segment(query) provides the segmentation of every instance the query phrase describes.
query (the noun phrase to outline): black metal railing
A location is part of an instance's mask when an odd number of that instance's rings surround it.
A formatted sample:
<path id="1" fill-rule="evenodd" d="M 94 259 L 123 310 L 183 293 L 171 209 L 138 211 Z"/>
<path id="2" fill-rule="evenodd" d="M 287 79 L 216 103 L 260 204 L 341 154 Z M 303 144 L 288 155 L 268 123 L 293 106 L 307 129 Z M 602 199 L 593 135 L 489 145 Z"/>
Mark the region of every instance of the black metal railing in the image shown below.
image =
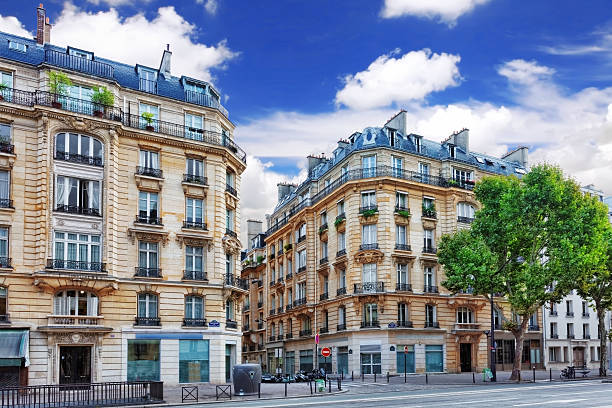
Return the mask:
<path id="1" fill-rule="evenodd" d="M 193 270 L 184 270 L 183 273 L 183 279 L 186 280 L 203 281 L 207 281 L 207 273 L 203 271 Z"/>
<path id="2" fill-rule="evenodd" d="M 236 287 L 240 289 L 247 290 L 248 290 L 248 280 L 246 279 L 241 278 L 234 276 L 236 275 L 229 274 L 225 274 L 224 277 L 224 284 L 230 286 Z"/>
<path id="3" fill-rule="evenodd" d="M 283 334 L 279 334 L 277 337 L 277 341 L 282 341 L 284 337 L 284 336 Z"/>
<path id="4" fill-rule="evenodd" d="M 312 330 L 310 329 L 299 330 L 299 337 L 308 336 L 312 335 Z"/>
<path id="5" fill-rule="evenodd" d="M 232 237 L 237 238 L 237 233 L 234 231 L 228 228 L 226 228 L 225 234 Z"/>
<path id="6" fill-rule="evenodd" d="M 250 309 L 250 304 L 245 304 L 242 309 L 243 312 L 249 311 Z M 248 298 L 247 299 L 248 301 Z"/>
<path id="7" fill-rule="evenodd" d="M 257 286 L 259 287 L 263 287 L 263 281 L 261 280 L 257 280 Z M 259 307 L 261 307 L 260 305 Z"/>
<path id="8" fill-rule="evenodd" d="M 162 226 L 163 224 L 163 219 L 160 217 L 153 216 L 149 215 L 136 215 L 135 220 L 136 223 L 154 225 Z"/>
<path id="9" fill-rule="evenodd" d="M 396 291 L 411 291 L 412 289 L 411 284 L 407 283 L 397 283 L 396 286 Z"/>
<path id="10" fill-rule="evenodd" d="M 55 211 L 65 213 L 85 215 L 92 216 L 102 216 L 98 208 L 92 208 L 70 205 L 60 204 L 56 206 Z"/>
<path id="11" fill-rule="evenodd" d="M 275 315 L 276 311 L 276 310 L 277 309 L 273 308 L 269 310 L 269 316 L 271 316 Z"/>
<path id="12" fill-rule="evenodd" d="M 582 317 L 584 318 L 588 318 L 590 317 L 590 313 L 586 312 L 584 313 L 582 313 Z"/>
<path id="13" fill-rule="evenodd" d="M 82 164 L 91 165 L 99 167 L 103 167 L 102 157 L 95 157 L 91 156 L 72 153 L 68 153 L 63 151 L 56 151 L 54 157 L 56 160 L 60 160 L 68 162 Z"/>
<path id="14" fill-rule="evenodd" d="M 237 329 L 238 325 L 236 321 L 231 320 L 227 320 L 226 323 L 226 328 L 235 329 Z"/>
<path id="15" fill-rule="evenodd" d="M 157 278 L 161 278 L 162 276 L 162 270 L 159 268 L 136 267 L 135 267 L 135 275 L 136 277 Z"/>
<path id="16" fill-rule="evenodd" d="M 302 298 L 300 299 L 296 299 L 293 303 L 294 307 L 300 306 L 301 305 L 305 305 L 307 302 L 306 298 Z"/>
<path id="17" fill-rule="evenodd" d="M 346 324 L 344 323 L 342 324 L 338 324 L 337 327 L 337 331 L 341 331 L 346 330 Z"/>
<path id="18" fill-rule="evenodd" d="M 550 316 L 558 316 L 558 312 L 556 311 L 552 311 L 552 309 L 549 313 Z"/>
<path id="19" fill-rule="evenodd" d="M 114 382 L 48 385 L 25 386 L 12 386 L 0 388 L 0 407 L 44 408 L 49 407 L 87 407 L 118 406 L 148 404 L 154 404 L 163 402 L 163 382 L 155 381 L 131 381 L 127 382 Z"/>
<path id="20" fill-rule="evenodd" d="M 288 311 L 292 309 L 293 307 L 293 305 L 290 301 L 286 306 L 286 311 Z"/>
<path id="21" fill-rule="evenodd" d="M 35 104 L 69 111 L 76 113 L 83 114 L 113 121 L 122 122 L 123 116 L 121 109 L 112 106 L 108 106 L 100 104 L 87 100 L 51 93 L 44 91 L 37 91 L 33 93 L 33 99 Z"/>
<path id="22" fill-rule="evenodd" d="M 234 186 L 229 185 L 231 184 L 226 184 L 226 191 L 235 196 L 237 196 L 237 192 Z"/>
<path id="23" fill-rule="evenodd" d="M 14 154 L 14 145 L 2 140 L 1 142 L 0 140 L 0 153 Z M 1 92 L 0 90 L 0 94 L 1 96 Z"/>
<path id="24" fill-rule="evenodd" d="M 300 243 L 306 240 L 306 235 L 301 235 L 303 236 L 299 236 L 298 239 L 298 243 Z"/>
<path id="25" fill-rule="evenodd" d="M 328 258 L 327 256 L 322 258 L 321 257 L 319 264 L 322 265 L 327 264 L 328 262 Z"/>
<path id="26" fill-rule="evenodd" d="M 354 284 L 354 294 L 375 293 L 379 293 L 384 292 L 384 282 L 379 281 L 377 282 L 364 282 L 360 284 Z"/>
<path id="27" fill-rule="evenodd" d="M 272 342 L 276 341 L 276 336 L 274 335 L 270 335 L 269 337 L 269 341 Z"/>
<path id="28" fill-rule="evenodd" d="M 551 333 L 550 336 L 551 339 L 558 339 L 559 337 L 558 333 Z"/>
<path id="29" fill-rule="evenodd" d="M 410 208 L 408 207 L 402 206 L 400 205 L 396 205 L 394 208 L 394 212 L 396 213 L 401 212 L 406 212 L 410 213 Z"/>
<path id="30" fill-rule="evenodd" d="M 376 327 L 374 328 L 380 327 L 379 321 L 376 319 L 372 319 L 374 320 L 362 321 L 361 324 L 360 328 L 371 328 Z"/>
<path id="31" fill-rule="evenodd" d="M 529 331 L 539 331 L 540 329 L 539 325 L 533 324 L 535 325 L 531 325 L 531 323 L 528 328 Z"/>
<path id="32" fill-rule="evenodd" d="M 474 220 L 474 218 L 470 217 L 458 216 L 457 218 L 458 222 L 463 223 L 471 224 Z"/>
<path id="33" fill-rule="evenodd" d="M 271 280 L 270 283 L 270 287 L 274 286 L 276 282 L 275 280 Z"/>
<path id="34" fill-rule="evenodd" d="M 264 326 L 264 325 L 261 321 L 259 324 L 258 322 L 257 329 L 258 330 L 263 330 Z"/>
<path id="35" fill-rule="evenodd" d="M 337 289 L 337 296 L 339 296 L 346 295 L 347 293 L 347 289 L 346 287 L 342 287 Z"/>
<path id="36" fill-rule="evenodd" d="M 328 299 L 329 297 L 328 292 L 327 292 L 320 294 L 320 301 L 323 301 Z"/>
<path id="37" fill-rule="evenodd" d="M 566 317 L 574 317 L 574 312 L 566 312 Z"/>
<path id="38" fill-rule="evenodd" d="M 413 326 L 413 325 L 412 321 L 406 320 L 399 320 L 396 322 L 396 326 L 402 328 L 412 328 Z"/>
<path id="39" fill-rule="evenodd" d="M 263 301 L 261 301 L 257 303 L 258 309 L 263 307 Z"/>
<path id="40" fill-rule="evenodd" d="M 336 257 L 337 258 L 347 255 L 346 254 L 346 249 L 342 249 L 338 251 L 337 250 Z"/>
<path id="41" fill-rule="evenodd" d="M 424 288 L 424 292 L 429 293 L 438 293 L 438 287 L 436 286 L 429 285 L 425 285 Z"/>
<path id="42" fill-rule="evenodd" d="M 144 176 L 148 176 L 158 178 L 163 178 L 163 171 L 160 169 L 142 166 L 137 166 L 136 170 L 136 174 Z"/>
<path id="43" fill-rule="evenodd" d="M 292 279 L 293 275 L 292 273 L 287 273 L 285 277 L 285 280 L 289 280 Z"/>
<path id="44" fill-rule="evenodd" d="M 344 213 L 340 213 L 342 214 L 337 215 L 335 219 L 336 224 L 337 223 L 341 223 L 340 222 L 345 220 L 346 218 L 346 214 Z"/>
<path id="45" fill-rule="evenodd" d="M 196 184 L 203 185 L 208 185 L 208 182 L 207 177 L 198 175 L 190 174 L 183 174 L 183 182 Z"/>
<path id="46" fill-rule="evenodd" d="M 12 266 L 12 258 L 8 257 L 0 257 L 0 268 L 11 268 Z"/>
<path id="47" fill-rule="evenodd" d="M 279 314 L 283 313 L 283 307 L 281 306 L 277 308 L 277 314 Z"/>
<path id="48" fill-rule="evenodd" d="M 203 318 L 184 318 L 183 321 L 183 326 L 188 327 L 207 327 L 207 320 Z"/>
<path id="49" fill-rule="evenodd" d="M 222 106 L 217 98 L 211 95 L 200 92 L 185 90 L 185 101 L 191 103 L 199 105 L 213 108 L 218 110 L 222 113 L 228 118 L 228 112 L 226 108 Z"/>
<path id="50" fill-rule="evenodd" d="M 437 248 L 432 247 L 428 246 L 424 246 L 422 250 L 422 253 L 431 254 L 437 254 Z"/>
<path id="51" fill-rule="evenodd" d="M 321 327 L 319 331 L 319 333 L 328 333 L 329 331 L 329 329 L 326 325 L 325 327 Z"/>
<path id="52" fill-rule="evenodd" d="M 112 79 L 113 77 L 114 69 L 112 65 L 78 56 L 68 54 L 68 53 L 49 49 L 45 51 L 45 63 L 56 66 L 96 76 Z"/>
<path id="53" fill-rule="evenodd" d="M 437 211 L 432 208 L 423 208 L 422 211 L 422 217 L 436 219 L 437 217 Z"/>
<path id="54" fill-rule="evenodd" d="M 407 251 L 411 251 L 411 246 L 407 244 L 396 244 L 395 247 L 396 250 Z"/>
<path id="55" fill-rule="evenodd" d="M 76 261 L 74 260 L 52 259 L 48 259 L 46 267 L 47 269 L 56 270 L 72 270 L 94 272 L 106 272 L 106 267 L 105 263 L 99 262 Z M 10 261 L 10 257 L 6 259 Z"/>
<path id="56" fill-rule="evenodd" d="M 201 221 L 184 221 L 183 224 L 183 228 L 190 229 L 207 230 L 207 225 L 205 222 Z"/>
<path id="57" fill-rule="evenodd" d="M 0 208 L 14 208 L 13 204 L 13 200 L 9 199 L 0 199 Z"/>
<path id="58" fill-rule="evenodd" d="M 3 101 L 20 105 L 27 106 L 33 106 L 36 99 L 36 93 L 12 88 L 6 88 L 0 91 L 0 101 Z"/>
<path id="59" fill-rule="evenodd" d="M 439 322 L 426 321 L 424 325 L 425 328 L 439 328 Z"/>
<path id="60" fill-rule="evenodd" d="M 140 78 L 139 83 L 139 90 L 149 93 L 157 94 L 157 81 Z"/>
<path id="61" fill-rule="evenodd" d="M 359 212 L 360 214 L 365 212 L 368 211 L 378 211 L 378 206 L 376 205 L 369 205 L 365 206 L 360 206 L 359 208 Z"/>
<path id="62" fill-rule="evenodd" d="M 306 271 L 306 266 L 302 266 L 298 268 L 297 273 L 301 273 Z"/>
<path id="63" fill-rule="evenodd" d="M 1 314 L 0 317 L 0 323 L 10 323 L 10 315 L 8 314 Z"/>
<path id="64" fill-rule="evenodd" d="M 291 339 L 293 338 L 293 334 L 291 333 L 287 333 L 285 337 L 287 338 L 285 339 Z"/>
<path id="65" fill-rule="evenodd" d="M 138 326 L 161 326 L 161 319 L 158 317 L 146 317 L 136 316 L 135 319 L 135 325 Z"/>
<path id="66" fill-rule="evenodd" d="M 359 250 L 375 250 L 379 249 L 379 244 L 377 243 L 369 243 L 367 244 L 360 244 Z"/>
<path id="67" fill-rule="evenodd" d="M 282 248 L 277 251 L 277 256 L 281 256 L 283 254 L 283 250 Z"/>

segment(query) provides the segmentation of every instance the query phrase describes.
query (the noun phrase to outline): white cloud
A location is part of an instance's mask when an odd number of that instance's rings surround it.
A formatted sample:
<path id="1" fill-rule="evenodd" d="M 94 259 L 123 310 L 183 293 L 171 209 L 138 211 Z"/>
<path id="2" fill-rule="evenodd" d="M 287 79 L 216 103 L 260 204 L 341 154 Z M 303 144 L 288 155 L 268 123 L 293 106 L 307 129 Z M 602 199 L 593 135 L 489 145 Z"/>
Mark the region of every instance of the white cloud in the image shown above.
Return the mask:
<path id="1" fill-rule="evenodd" d="M 157 10 L 157 15 L 150 21 L 142 12 L 126 18 L 120 16 L 114 8 L 107 11 L 87 12 L 69 3 L 65 3 L 62 13 L 53 24 L 51 35 L 52 43 L 62 46 L 69 45 L 93 51 L 100 56 L 131 64 L 137 63 L 158 68 L 162 53 L 168 43 L 173 53 L 172 70 L 173 74 L 192 76 L 200 79 L 211 80 L 211 69 L 222 69 L 227 62 L 237 56 L 236 52 L 230 50 L 225 40 L 221 41 L 215 45 L 206 45 L 193 40 L 197 27 L 187 21 L 172 7 L 162 7 Z"/>
<path id="2" fill-rule="evenodd" d="M 392 18 L 410 15 L 430 19 L 437 19 L 441 22 L 448 24 L 451 27 L 455 25 L 458 18 L 462 15 L 470 12 L 477 6 L 487 3 L 490 0 L 385 0 L 381 15 L 384 18 Z"/>
<path id="3" fill-rule="evenodd" d="M 207 12 L 211 15 L 216 15 L 218 8 L 218 0 L 196 0 L 196 3 L 200 4 L 204 4 L 204 7 Z"/>
<path id="4" fill-rule="evenodd" d="M 343 105 L 353 109 L 369 109 L 388 106 L 394 103 L 401 103 L 425 98 L 430 93 L 443 90 L 449 87 L 459 85 L 460 79 L 460 73 L 457 65 L 460 61 L 460 56 L 445 53 L 437 54 L 427 49 L 416 51 L 411 51 L 397 58 L 394 56 L 399 54 L 399 50 L 379 56 L 366 70 L 344 77 L 344 86 L 336 95 L 336 104 Z"/>
<path id="5" fill-rule="evenodd" d="M 12 16 L 4 16 L 0 15 L 0 31 L 6 32 L 12 34 L 23 37 L 27 37 L 29 38 L 33 37 L 33 34 L 26 30 L 24 26 L 16 17 Z"/>
<path id="6" fill-rule="evenodd" d="M 588 35 L 588 42 L 578 43 L 562 43 L 557 41 L 556 45 L 539 47 L 541 51 L 552 55 L 571 56 L 596 55 L 597 54 L 609 56 L 612 49 L 612 24 L 607 24 L 609 25 L 597 29 Z"/>
<path id="7" fill-rule="evenodd" d="M 528 61 L 521 59 L 514 59 L 516 60 L 509 61 L 505 63 L 498 69 L 498 73 L 511 81 L 523 84 L 532 84 L 539 80 L 544 79 L 553 75 L 555 71 L 554 69 L 540 65 L 535 61 Z"/>

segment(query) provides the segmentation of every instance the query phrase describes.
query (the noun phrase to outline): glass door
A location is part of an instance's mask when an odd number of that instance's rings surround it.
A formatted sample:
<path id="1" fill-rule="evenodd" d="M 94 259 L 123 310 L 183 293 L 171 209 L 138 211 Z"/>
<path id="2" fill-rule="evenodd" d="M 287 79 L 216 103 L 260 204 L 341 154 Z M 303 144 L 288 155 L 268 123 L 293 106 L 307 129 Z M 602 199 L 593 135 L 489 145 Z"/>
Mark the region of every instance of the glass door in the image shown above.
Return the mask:
<path id="1" fill-rule="evenodd" d="M 59 376 L 60 384 L 85 384 L 91 382 L 91 347 L 85 346 L 62 346 L 60 349 L 60 355 Z"/>

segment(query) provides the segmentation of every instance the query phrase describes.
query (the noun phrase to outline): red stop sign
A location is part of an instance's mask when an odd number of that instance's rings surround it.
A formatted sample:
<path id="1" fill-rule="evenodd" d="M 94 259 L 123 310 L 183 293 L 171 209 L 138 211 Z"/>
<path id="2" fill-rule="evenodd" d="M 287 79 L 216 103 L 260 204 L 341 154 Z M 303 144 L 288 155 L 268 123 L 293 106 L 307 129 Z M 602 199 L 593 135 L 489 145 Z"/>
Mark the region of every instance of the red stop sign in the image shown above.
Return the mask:
<path id="1" fill-rule="evenodd" d="M 329 357 L 331 355 L 331 351 L 330 348 L 326 347 L 325 347 L 321 349 L 321 355 L 324 357 Z"/>

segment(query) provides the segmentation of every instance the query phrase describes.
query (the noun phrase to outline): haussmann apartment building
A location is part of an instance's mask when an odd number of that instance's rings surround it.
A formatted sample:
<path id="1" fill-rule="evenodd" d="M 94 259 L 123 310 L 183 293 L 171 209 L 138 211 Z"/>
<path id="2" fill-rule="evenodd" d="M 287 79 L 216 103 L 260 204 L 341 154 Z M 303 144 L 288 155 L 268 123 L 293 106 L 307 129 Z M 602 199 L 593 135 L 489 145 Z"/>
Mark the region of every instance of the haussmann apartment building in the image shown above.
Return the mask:
<path id="1" fill-rule="evenodd" d="M 243 361 L 263 362 L 265 371 L 289 373 L 321 367 L 333 372 L 355 373 L 454 372 L 480 371 L 489 364 L 487 333 L 491 326 L 490 308 L 486 299 L 466 293 L 451 294 L 441 286 L 445 273 L 437 261 L 436 250 L 440 236 L 469 226 L 479 205 L 473 194 L 474 183 L 485 175 L 524 175 L 527 168 L 528 148 L 520 147 L 499 158 L 470 151 L 468 130 L 458 131 L 442 142 L 433 142 L 406 130 L 406 112 L 401 111 L 382 127 L 369 127 L 339 142 L 331 158 L 308 156 L 308 178 L 299 185 L 279 184 L 278 203 L 268 219 L 265 240 L 266 255 L 256 264 L 243 265 L 243 277 L 263 283 L 252 289 L 248 313 L 252 322 L 245 336 L 252 343 L 243 355 Z M 514 317 L 503 298 L 495 298 L 495 319 L 498 369 L 510 369 L 514 356 L 514 336 L 501 328 L 503 321 Z M 530 319 L 522 361 L 525 367 L 543 367 L 541 314 L 537 313 Z M 319 353 L 320 347 L 331 347 L 332 357 L 325 360 Z M 254 299 L 265 299 L 255 309 Z M 266 357 L 256 352 L 265 348 Z M 254 316 L 259 327 L 253 327 Z"/>
<path id="2" fill-rule="evenodd" d="M 51 28 L 42 5 L 37 10 L 37 36 L 33 39 L 0 33 L 0 189 L 0 384 L 55 384 L 142 380 L 160 380 L 170 384 L 200 382 L 222 383 L 230 378 L 231 366 L 241 358 L 241 313 L 236 310 L 249 286 L 234 271 L 240 265 L 239 218 L 240 177 L 245 168 L 246 155 L 233 141 L 233 126 L 215 88 L 206 81 L 171 74 L 171 51 L 164 49 L 159 67 L 119 63 L 96 55 L 94 50 L 54 47 L 50 42 Z M 50 93 L 49 72 L 66 74 L 71 83 L 61 94 Z M 114 106 L 101 106 L 91 101 L 95 88 L 106 87 L 114 96 Z"/>

